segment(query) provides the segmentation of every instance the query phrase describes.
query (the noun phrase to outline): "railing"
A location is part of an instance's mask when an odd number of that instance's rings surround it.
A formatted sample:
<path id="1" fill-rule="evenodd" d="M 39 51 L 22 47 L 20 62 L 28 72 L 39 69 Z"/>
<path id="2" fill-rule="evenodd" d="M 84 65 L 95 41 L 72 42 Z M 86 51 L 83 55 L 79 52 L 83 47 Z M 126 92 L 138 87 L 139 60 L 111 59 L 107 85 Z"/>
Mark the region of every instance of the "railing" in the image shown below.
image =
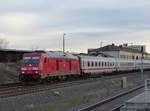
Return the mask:
<path id="1" fill-rule="evenodd" d="M 149 79 L 145 79 L 145 95 L 146 103 L 149 103 L 150 101 L 150 94 L 149 96 L 150 90 L 149 86 L 150 84 L 150 77 Z"/>

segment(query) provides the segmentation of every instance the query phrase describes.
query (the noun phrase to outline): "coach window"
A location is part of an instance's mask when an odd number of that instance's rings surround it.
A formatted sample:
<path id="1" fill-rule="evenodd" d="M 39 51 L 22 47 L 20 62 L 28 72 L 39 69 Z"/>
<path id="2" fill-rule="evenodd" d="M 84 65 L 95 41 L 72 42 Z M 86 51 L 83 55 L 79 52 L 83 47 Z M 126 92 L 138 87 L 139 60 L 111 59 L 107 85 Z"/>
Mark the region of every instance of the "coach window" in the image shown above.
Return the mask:
<path id="1" fill-rule="evenodd" d="M 99 61 L 99 66 L 101 66 L 101 63 Z"/>
<path id="2" fill-rule="evenodd" d="M 102 68 L 104 64 L 102 61 Z"/>
<path id="3" fill-rule="evenodd" d="M 95 62 L 95 66 L 97 67 L 97 62 Z"/>
<path id="4" fill-rule="evenodd" d="M 92 66 L 93 68 L 94 64 L 92 61 Z"/>
<path id="5" fill-rule="evenodd" d="M 107 63 L 105 61 L 105 66 L 107 66 Z"/>
<path id="6" fill-rule="evenodd" d="M 88 60 L 88 67 L 90 67 L 90 62 Z"/>
<path id="7" fill-rule="evenodd" d="M 84 60 L 83 62 L 83 68 L 84 66 Z"/>
<path id="8" fill-rule="evenodd" d="M 107 62 L 107 66 L 109 67 L 109 62 Z"/>

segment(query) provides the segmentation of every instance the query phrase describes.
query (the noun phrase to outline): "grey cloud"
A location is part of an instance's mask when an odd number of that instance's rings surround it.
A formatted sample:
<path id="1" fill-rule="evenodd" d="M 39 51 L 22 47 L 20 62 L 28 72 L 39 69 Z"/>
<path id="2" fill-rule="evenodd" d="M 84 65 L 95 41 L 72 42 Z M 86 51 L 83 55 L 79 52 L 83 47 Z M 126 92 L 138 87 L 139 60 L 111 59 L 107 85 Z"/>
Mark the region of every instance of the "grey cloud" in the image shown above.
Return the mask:
<path id="1" fill-rule="evenodd" d="M 55 47 L 59 48 L 61 43 L 61 42 L 58 43 L 59 40 L 55 38 L 58 37 L 57 33 L 66 32 L 68 36 L 70 36 L 73 38 L 68 38 L 72 44 L 68 43 L 68 47 L 74 46 L 75 48 L 78 43 L 78 46 L 82 46 L 83 41 L 88 44 L 91 41 L 95 41 L 102 39 L 113 40 L 114 38 L 118 39 L 120 34 L 124 34 L 124 35 L 128 34 L 132 32 L 139 32 L 150 29 L 150 13 L 149 15 L 150 7 L 150 1 L 146 0 L 140 1 L 142 0 L 113 0 L 109 1 L 103 0 L 78 0 L 74 1 L 70 0 L 54 0 L 56 1 L 50 0 L 15 0 L 13 1 L 9 0 L 4 1 L 0 1 L 0 17 L 4 14 L 14 13 L 29 14 L 35 16 L 33 23 L 28 25 L 28 27 L 20 31 L 12 28 L 8 28 L 5 23 L 1 22 L 1 18 L 0 21 L 0 33 L 11 36 L 15 37 L 16 36 L 25 37 L 25 41 L 28 37 L 33 38 L 27 43 L 36 45 L 36 39 L 43 42 L 45 44 L 41 44 L 40 47 L 51 47 L 55 48 Z M 27 47 L 25 43 L 24 45 L 22 40 L 22 48 L 23 46 Z M 94 42 L 92 42 L 91 45 L 94 45 Z M 129 41 L 130 39 L 132 37 L 129 37 Z M 35 40 L 35 42 L 31 41 Z M 107 30 L 100 30 L 105 29 Z M 15 46 L 18 47 L 18 45 Z"/>

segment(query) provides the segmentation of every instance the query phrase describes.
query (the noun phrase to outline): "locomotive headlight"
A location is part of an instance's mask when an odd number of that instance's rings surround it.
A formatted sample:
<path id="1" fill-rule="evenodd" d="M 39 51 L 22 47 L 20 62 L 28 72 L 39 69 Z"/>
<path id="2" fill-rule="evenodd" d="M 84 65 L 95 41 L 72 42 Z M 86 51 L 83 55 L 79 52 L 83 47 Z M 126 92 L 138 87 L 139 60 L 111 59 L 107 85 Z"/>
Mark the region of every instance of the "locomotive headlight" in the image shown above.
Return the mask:
<path id="1" fill-rule="evenodd" d="M 35 71 L 36 75 L 38 72 L 39 71 Z"/>
<path id="2" fill-rule="evenodd" d="M 27 68 L 21 68 L 21 70 L 27 70 Z"/>
<path id="3" fill-rule="evenodd" d="M 39 70 L 39 68 L 37 67 L 33 67 L 32 70 Z"/>
<path id="4" fill-rule="evenodd" d="M 22 75 L 23 74 L 26 72 L 22 71 Z"/>

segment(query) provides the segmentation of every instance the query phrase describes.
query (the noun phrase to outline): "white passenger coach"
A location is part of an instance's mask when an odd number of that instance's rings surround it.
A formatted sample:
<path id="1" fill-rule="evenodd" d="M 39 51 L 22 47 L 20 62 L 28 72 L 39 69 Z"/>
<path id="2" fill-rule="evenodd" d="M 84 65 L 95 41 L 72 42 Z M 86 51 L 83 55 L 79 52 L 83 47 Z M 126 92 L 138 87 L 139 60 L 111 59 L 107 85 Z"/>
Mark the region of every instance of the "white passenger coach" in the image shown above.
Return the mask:
<path id="1" fill-rule="evenodd" d="M 82 73 L 88 73 L 92 74 L 99 73 L 111 73 L 115 71 L 129 71 L 140 70 L 142 67 L 142 63 L 143 65 L 143 69 L 150 69 L 150 60 L 141 60 L 125 59 L 109 57 L 94 56 L 80 55 L 79 56 L 80 60 L 81 68 Z"/>

